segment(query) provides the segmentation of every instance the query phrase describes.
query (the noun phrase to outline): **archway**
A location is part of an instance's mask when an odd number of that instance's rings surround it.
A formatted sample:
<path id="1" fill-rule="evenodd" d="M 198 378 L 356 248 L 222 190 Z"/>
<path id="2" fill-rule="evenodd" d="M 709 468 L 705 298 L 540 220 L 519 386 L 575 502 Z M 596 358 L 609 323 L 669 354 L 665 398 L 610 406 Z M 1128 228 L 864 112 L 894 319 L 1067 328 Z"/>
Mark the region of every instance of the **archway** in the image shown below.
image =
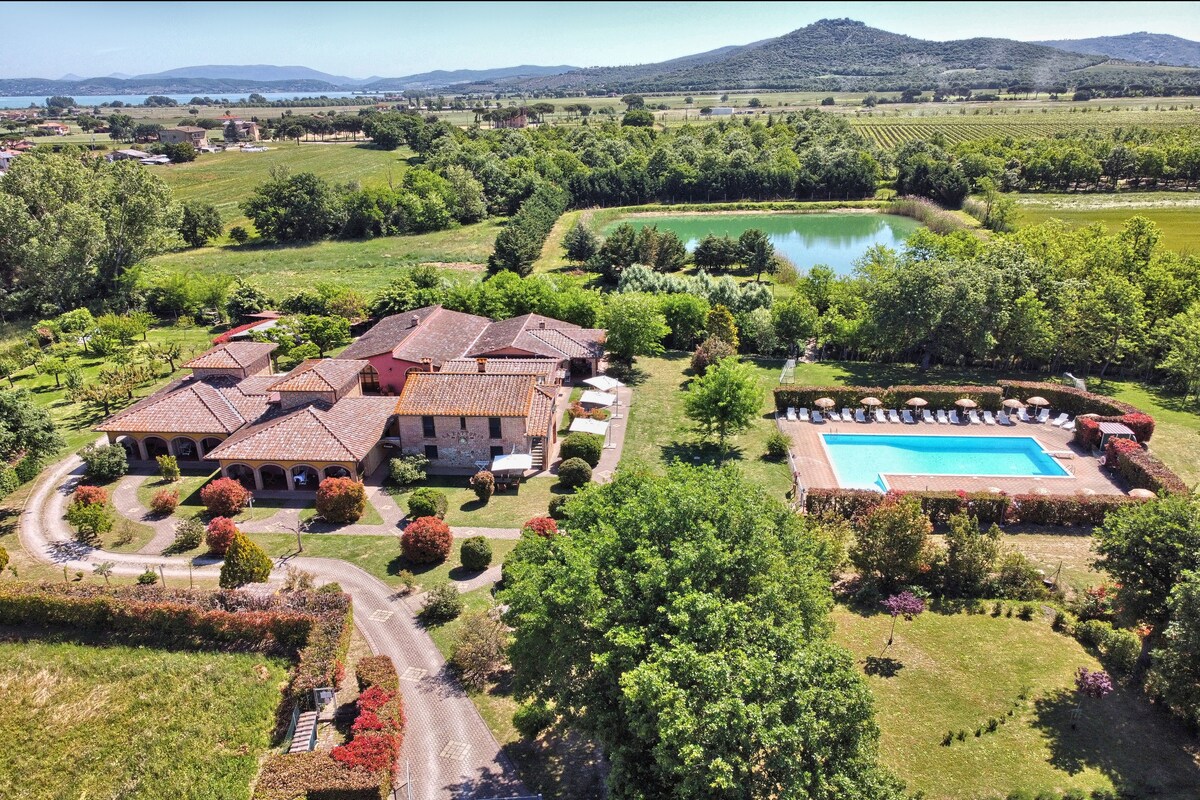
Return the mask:
<path id="1" fill-rule="evenodd" d="M 199 461 L 200 457 L 195 441 L 187 437 L 176 437 L 172 442 L 177 459 L 181 462 L 194 462 Z"/>
<path id="2" fill-rule="evenodd" d="M 136 440 L 128 436 L 121 436 L 116 439 L 115 444 L 120 445 L 126 452 L 127 460 L 133 461 L 141 459 L 140 451 Z"/>
<path id="3" fill-rule="evenodd" d="M 259 470 L 264 490 L 286 490 L 288 487 L 286 473 L 282 467 L 272 464 L 261 465 Z"/>
<path id="4" fill-rule="evenodd" d="M 380 393 L 380 377 L 376 368 L 372 365 L 368 365 L 361 370 L 360 379 L 361 390 L 365 394 L 376 394 Z"/>
<path id="5" fill-rule="evenodd" d="M 225 469 L 225 474 L 230 478 L 238 481 L 247 490 L 254 491 L 257 487 L 254 470 L 248 466 L 243 464 L 232 464 Z"/>
<path id="6" fill-rule="evenodd" d="M 218 446 L 223 440 L 213 437 L 203 438 L 201 442 L 202 453 L 206 455 Z"/>
<path id="7" fill-rule="evenodd" d="M 169 455 L 170 453 L 168 444 L 163 438 L 156 436 L 149 436 L 144 439 L 143 443 L 149 460 L 155 460 L 158 456 Z"/>
<path id="8" fill-rule="evenodd" d="M 324 477 L 329 478 L 340 478 L 351 477 L 351 473 L 343 467 L 338 465 L 334 465 L 325 468 L 324 473 Z"/>
<path id="9" fill-rule="evenodd" d="M 313 467 L 306 465 L 297 465 L 291 469 L 295 489 L 305 491 L 314 491 L 317 489 L 320 479 L 319 473 Z"/>

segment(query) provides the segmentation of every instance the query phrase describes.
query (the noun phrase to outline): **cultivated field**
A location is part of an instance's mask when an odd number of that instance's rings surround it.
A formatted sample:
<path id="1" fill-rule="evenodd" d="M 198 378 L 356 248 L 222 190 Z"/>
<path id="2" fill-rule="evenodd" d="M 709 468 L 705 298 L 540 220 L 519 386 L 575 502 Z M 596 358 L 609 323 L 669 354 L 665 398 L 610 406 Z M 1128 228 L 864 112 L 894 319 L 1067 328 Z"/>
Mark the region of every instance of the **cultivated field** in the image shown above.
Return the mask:
<path id="1" fill-rule="evenodd" d="M 1172 249 L 1195 252 L 1200 249 L 1200 195 L 1193 193 L 1170 192 L 1128 192 L 1119 194 L 1019 194 L 1009 195 L 1018 202 L 1020 224 L 1034 225 L 1055 217 L 1073 226 L 1079 226 L 1097 223 L 1104 225 L 1111 231 L 1119 230 L 1129 218 L 1136 215 L 1145 216 L 1161 228 L 1163 244 Z"/>
<path id="2" fill-rule="evenodd" d="M 269 745 L 274 716 L 288 667 L 285 662 L 254 655 L 172 652 L 154 649 L 26 641 L 0 643 L 0 693 L 5 699 L 5 711 L 0 717 L 0 800 L 119 797 L 131 800 L 170 797 L 216 800 L 246 798 L 260 758 Z"/>

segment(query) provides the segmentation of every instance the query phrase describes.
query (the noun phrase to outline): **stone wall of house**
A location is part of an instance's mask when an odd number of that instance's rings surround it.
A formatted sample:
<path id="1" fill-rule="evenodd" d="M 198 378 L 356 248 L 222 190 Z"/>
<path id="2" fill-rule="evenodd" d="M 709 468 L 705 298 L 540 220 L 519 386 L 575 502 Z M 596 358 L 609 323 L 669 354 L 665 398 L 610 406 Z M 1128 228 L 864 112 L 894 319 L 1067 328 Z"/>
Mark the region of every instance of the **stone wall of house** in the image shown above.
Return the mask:
<path id="1" fill-rule="evenodd" d="M 322 402 L 332 405 L 336 400 L 335 392 L 313 392 L 279 391 L 281 409 L 293 409 L 314 402 Z"/>
<path id="2" fill-rule="evenodd" d="M 501 417 L 501 436 L 498 440 L 490 437 L 488 417 L 435 417 L 435 437 L 425 438 L 421 416 L 397 416 L 397 422 L 402 453 L 424 455 L 426 444 L 438 447 L 438 458 L 430 462 L 430 472 L 473 472 L 478 469 L 475 462 L 492 460 L 491 447 L 502 447 L 504 453 L 530 453 L 530 443 L 526 433 L 526 417 Z M 459 419 L 465 419 L 465 430 Z"/>
<path id="3" fill-rule="evenodd" d="M 228 377 L 236 379 L 240 379 L 252 376 L 271 374 L 271 362 L 269 354 L 262 357 L 244 368 L 219 369 L 215 368 L 198 368 L 192 370 L 194 376 L 201 378 L 210 377 Z"/>

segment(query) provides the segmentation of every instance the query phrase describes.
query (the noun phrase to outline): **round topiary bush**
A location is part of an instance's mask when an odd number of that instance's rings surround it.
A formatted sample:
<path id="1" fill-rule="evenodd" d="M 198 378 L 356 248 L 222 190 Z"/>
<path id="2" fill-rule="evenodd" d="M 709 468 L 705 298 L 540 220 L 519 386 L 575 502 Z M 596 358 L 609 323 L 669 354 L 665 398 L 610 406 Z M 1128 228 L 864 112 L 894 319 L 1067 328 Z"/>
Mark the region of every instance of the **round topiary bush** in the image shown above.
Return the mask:
<path id="1" fill-rule="evenodd" d="M 483 502 L 487 502 L 494 493 L 495 489 L 495 478 L 492 472 L 485 470 L 480 470 L 470 479 L 469 484 L 478 499 Z"/>
<path id="2" fill-rule="evenodd" d="M 208 524 L 205 535 L 205 541 L 211 552 L 217 555 L 225 555 L 228 549 L 239 532 L 233 520 L 226 517 L 216 517 Z"/>
<path id="3" fill-rule="evenodd" d="M 219 584 L 221 588 L 232 589 L 251 583 L 265 582 L 269 579 L 272 563 L 267 553 L 244 534 L 237 533 L 230 544 L 220 571 Z"/>
<path id="4" fill-rule="evenodd" d="M 352 478 L 326 478 L 320 482 L 316 496 L 316 510 L 326 521 L 336 524 L 347 524 L 355 522 L 361 518 L 366 508 L 366 496 L 364 484 Z"/>
<path id="5" fill-rule="evenodd" d="M 97 446 L 93 444 L 83 448 L 78 454 L 85 464 L 85 475 L 90 480 L 102 482 L 113 480 L 124 475 L 128 472 L 128 461 L 125 449 L 119 445 L 105 445 Z"/>
<path id="6" fill-rule="evenodd" d="M 108 495 L 106 489 L 102 487 L 83 484 L 77 485 L 72 495 L 72 503 L 82 505 L 105 505 L 108 501 Z"/>
<path id="7" fill-rule="evenodd" d="M 160 516 L 167 516 L 174 512 L 180 502 L 180 496 L 178 490 L 168 489 L 162 489 L 155 493 L 150 504 L 150 509 L 153 514 Z"/>
<path id="8" fill-rule="evenodd" d="M 413 492 L 408 499 L 408 516 L 413 519 L 424 517 L 435 517 L 443 520 L 448 507 L 447 497 L 443 492 L 429 487 L 423 487 Z"/>
<path id="9" fill-rule="evenodd" d="M 441 520 L 431 515 L 415 519 L 408 524 L 401 536 L 401 547 L 404 558 L 413 563 L 432 563 L 444 560 L 449 554 L 452 543 L 452 535 L 449 527 Z"/>
<path id="10" fill-rule="evenodd" d="M 247 504 L 250 498 L 250 492 L 237 481 L 226 476 L 212 481 L 204 486 L 200 492 L 200 498 L 210 514 L 219 517 L 231 517 L 239 513 Z"/>
<path id="11" fill-rule="evenodd" d="M 543 537 L 551 537 L 558 534 L 558 527 L 556 521 L 550 517 L 534 517 L 525 523 L 523 527 L 523 532 L 530 532 Z"/>
<path id="12" fill-rule="evenodd" d="M 487 568 L 491 563 L 493 555 L 492 548 L 489 541 L 482 535 L 465 539 L 460 546 L 460 557 L 463 567 L 471 571 L 481 571 Z"/>
<path id="13" fill-rule="evenodd" d="M 789 437 L 780 431 L 776 430 L 769 434 L 766 441 L 766 452 L 768 457 L 772 459 L 779 460 L 786 458 L 791 444 Z"/>
<path id="14" fill-rule="evenodd" d="M 553 519 L 560 521 L 566 519 L 566 515 L 565 506 L 571 497 L 564 495 L 557 495 L 550 498 L 548 509 L 548 516 Z"/>
<path id="15" fill-rule="evenodd" d="M 579 458 L 571 458 L 560 463 L 558 474 L 559 482 L 564 486 L 570 488 L 577 488 L 590 482 L 592 477 L 591 467 L 583 460 Z"/>
<path id="16" fill-rule="evenodd" d="M 561 458 L 565 460 L 580 458 L 592 468 L 598 464 L 603 448 L 603 438 L 597 435 L 578 432 L 569 434 L 562 442 L 560 450 Z"/>

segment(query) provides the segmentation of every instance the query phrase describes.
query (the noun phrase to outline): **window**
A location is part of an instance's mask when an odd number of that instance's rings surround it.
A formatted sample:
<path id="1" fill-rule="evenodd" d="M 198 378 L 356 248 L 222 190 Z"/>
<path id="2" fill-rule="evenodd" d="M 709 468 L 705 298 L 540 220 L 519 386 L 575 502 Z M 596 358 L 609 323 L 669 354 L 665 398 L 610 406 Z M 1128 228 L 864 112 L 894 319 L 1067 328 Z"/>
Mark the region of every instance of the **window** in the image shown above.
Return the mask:
<path id="1" fill-rule="evenodd" d="M 431 416 L 424 416 L 421 418 L 423 437 L 426 438 L 433 438 L 436 436 L 436 432 L 434 418 Z"/>
<path id="2" fill-rule="evenodd" d="M 465 431 L 467 428 L 466 416 L 460 416 L 459 420 L 460 424 L 460 430 Z"/>
<path id="3" fill-rule="evenodd" d="M 369 365 L 362 370 L 360 379 L 361 383 L 361 388 L 364 393 L 370 392 L 377 393 L 380 391 L 380 383 L 379 374 L 375 367 Z"/>
<path id="4" fill-rule="evenodd" d="M 490 446 L 490 458 L 494 459 L 500 456 L 504 455 L 504 446 Z"/>
<path id="5" fill-rule="evenodd" d="M 488 421 L 489 429 L 489 437 L 493 439 L 502 439 L 501 418 L 497 417 L 489 417 Z"/>
<path id="6" fill-rule="evenodd" d="M 439 458 L 438 451 L 438 447 L 435 445 L 426 445 L 424 448 L 424 454 L 427 459 L 431 461 L 435 461 Z"/>

